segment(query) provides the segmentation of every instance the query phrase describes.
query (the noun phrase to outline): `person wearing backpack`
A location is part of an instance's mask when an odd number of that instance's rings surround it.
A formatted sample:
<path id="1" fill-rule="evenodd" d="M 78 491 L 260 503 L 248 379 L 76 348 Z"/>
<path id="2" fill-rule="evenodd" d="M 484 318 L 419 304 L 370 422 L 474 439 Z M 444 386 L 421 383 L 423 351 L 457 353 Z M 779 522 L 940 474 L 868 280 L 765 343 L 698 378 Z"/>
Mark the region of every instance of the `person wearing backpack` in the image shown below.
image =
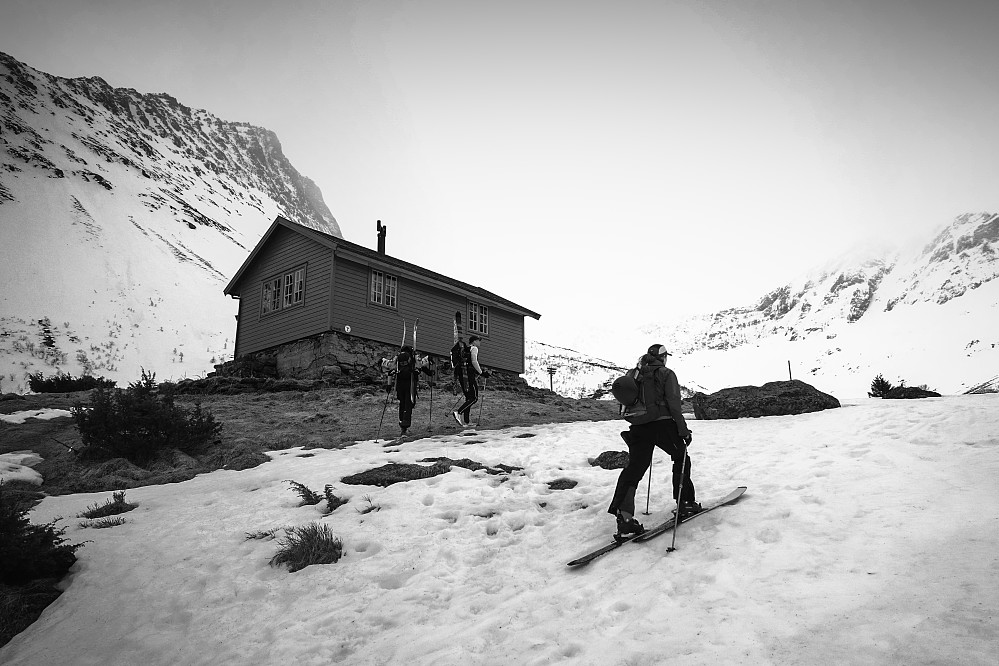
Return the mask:
<path id="1" fill-rule="evenodd" d="M 475 334 L 469 337 L 468 345 L 464 347 L 463 374 L 459 377 L 461 388 L 466 400 L 452 413 L 459 426 L 468 426 L 470 421 L 470 411 L 472 407 L 478 400 L 479 393 L 477 383 L 477 376 L 487 377 L 491 374 L 489 370 L 483 370 L 478 361 L 478 354 L 481 338 Z"/>
<path id="2" fill-rule="evenodd" d="M 608 512 L 616 517 L 619 536 L 643 533 L 645 528 L 635 518 L 635 493 L 651 463 L 654 450 L 657 446 L 671 456 L 673 464 L 673 496 L 677 501 L 680 518 L 686 518 L 702 509 L 695 499 L 695 488 L 690 478 L 691 463 L 686 451 L 693 438 L 681 411 L 681 396 L 676 374 L 664 364 L 669 354 L 664 345 L 655 344 L 639 359 L 639 367 L 629 373 L 639 385 L 641 407 L 623 409 L 624 417 L 633 425 L 621 434 L 629 449 L 629 464 L 621 471 Z"/>
<path id="3" fill-rule="evenodd" d="M 387 371 L 396 373 L 396 394 L 399 401 L 399 421 L 401 436 L 405 436 L 412 421 L 412 413 L 417 399 L 419 374 L 421 371 L 430 376 L 435 373 L 427 358 L 418 355 L 411 345 L 404 345 L 396 357 L 383 361 L 383 366 Z"/>

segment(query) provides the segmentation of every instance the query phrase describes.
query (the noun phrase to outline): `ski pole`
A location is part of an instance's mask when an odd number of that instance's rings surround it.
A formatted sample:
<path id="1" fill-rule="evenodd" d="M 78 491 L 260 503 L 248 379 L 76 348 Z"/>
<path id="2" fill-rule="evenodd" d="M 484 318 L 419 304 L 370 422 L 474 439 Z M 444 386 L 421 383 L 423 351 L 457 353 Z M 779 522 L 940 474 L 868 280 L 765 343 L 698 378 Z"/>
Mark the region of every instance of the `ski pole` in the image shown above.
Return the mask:
<path id="1" fill-rule="evenodd" d="M 434 388 L 435 379 L 434 375 L 431 375 L 429 383 L 430 385 L 430 404 L 428 426 L 428 432 L 433 432 L 432 420 L 433 414 L 433 410 Z"/>
<path id="2" fill-rule="evenodd" d="M 647 503 L 646 512 L 642 515 L 650 515 L 649 511 L 651 492 L 652 471 L 653 467 L 653 461 L 654 460 L 650 459 L 648 484 Z"/>
<path id="3" fill-rule="evenodd" d="M 387 408 L 391 391 L 395 386 L 395 378 L 394 376 L 391 388 L 387 386 L 385 399 L 383 405 L 383 409 L 375 439 L 376 442 L 380 436 L 380 432 L 382 427 L 384 418 Z"/>
<path id="4" fill-rule="evenodd" d="M 488 380 L 488 377 L 483 377 L 484 382 L 483 383 L 482 396 L 479 402 L 480 406 L 476 426 L 478 427 L 481 422 L 482 408 L 484 401 L 484 396 Z"/>
<path id="5" fill-rule="evenodd" d="M 683 452 L 683 459 L 681 469 L 680 482 L 676 500 L 676 513 L 674 523 L 671 546 L 667 550 L 667 552 L 673 552 L 675 549 L 676 535 L 681 519 L 680 512 L 681 508 L 680 505 L 686 472 L 687 454 L 687 449 L 685 444 Z"/>

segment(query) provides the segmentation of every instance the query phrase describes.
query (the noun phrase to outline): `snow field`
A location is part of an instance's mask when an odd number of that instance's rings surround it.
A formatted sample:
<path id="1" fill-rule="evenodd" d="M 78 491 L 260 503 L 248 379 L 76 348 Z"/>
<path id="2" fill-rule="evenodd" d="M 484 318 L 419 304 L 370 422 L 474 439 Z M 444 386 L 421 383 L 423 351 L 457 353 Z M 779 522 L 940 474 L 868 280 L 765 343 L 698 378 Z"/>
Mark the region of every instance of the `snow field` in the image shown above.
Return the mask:
<path id="1" fill-rule="evenodd" d="M 279 664 L 511 664 L 636 664 L 991 663 L 999 635 L 994 619 L 999 601 L 999 493 L 999 411 L 995 394 L 908 401 L 863 400 L 836 410 L 797 416 L 692 423 L 694 478 L 700 500 L 721 496 L 739 484 L 750 488 L 742 500 L 680 526 L 675 552 L 667 554 L 671 535 L 627 546 L 575 571 L 564 563 L 609 539 L 614 523 L 606 511 L 618 473 L 587 464 L 602 451 L 622 449 L 620 421 L 553 425 L 441 436 L 404 444 L 394 454 L 372 440 L 341 451 L 290 449 L 273 454 L 274 461 L 251 470 L 213 472 L 183 483 L 127 490 L 127 500 L 140 504 L 119 528 L 83 530 L 72 517 L 111 492 L 46 498 L 31 516 L 36 523 L 65 516 L 71 542 L 89 539 L 63 594 L 34 625 L 0 650 L 4 664 Z M 292 573 L 267 565 L 278 547 L 274 541 L 244 539 L 246 533 L 318 520 L 328 523 L 345 543 L 341 561 Z M 507 478 L 456 468 L 444 475 L 382 488 L 339 484 L 340 477 L 384 464 L 440 456 L 524 467 Z M 668 457 L 656 452 L 648 526 L 666 517 L 672 506 Z M 323 505 L 299 507 L 288 478 L 320 491 L 327 482 L 352 501 L 323 518 Z M 571 490 L 551 491 L 546 483 L 562 477 L 578 481 Z M 382 509 L 362 516 L 365 495 Z M 645 510 L 647 478 L 638 491 L 638 510 Z"/>

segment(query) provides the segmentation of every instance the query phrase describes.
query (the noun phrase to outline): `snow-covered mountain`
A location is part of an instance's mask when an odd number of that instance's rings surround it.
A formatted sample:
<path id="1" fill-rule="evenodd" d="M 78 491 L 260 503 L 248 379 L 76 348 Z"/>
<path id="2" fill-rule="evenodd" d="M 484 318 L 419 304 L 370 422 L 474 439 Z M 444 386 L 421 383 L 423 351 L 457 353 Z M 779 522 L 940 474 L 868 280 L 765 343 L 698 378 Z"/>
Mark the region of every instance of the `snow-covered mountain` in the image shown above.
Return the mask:
<path id="1" fill-rule="evenodd" d="M 231 356 L 235 303 L 222 296 L 222 288 L 278 213 L 336 236 L 342 235 L 317 186 L 289 163 L 274 132 L 244 123 L 225 121 L 206 111 L 188 108 L 169 95 L 114 88 L 99 78 L 64 79 L 37 71 L 0 52 L 0 273 L 4 286 L 0 299 L 0 391 L 22 390 L 27 372 L 91 372 L 128 382 L 137 378 L 140 366 L 156 371 L 161 379 L 203 375 L 213 364 Z"/>
<path id="2" fill-rule="evenodd" d="M 648 325 L 640 330 L 645 339 L 660 339 L 675 350 L 681 381 L 686 375 L 713 389 L 742 384 L 757 384 L 786 377 L 793 376 L 840 395 L 862 396 L 876 373 L 895 383 L 905 379 L 910 385 L 926 384 L 944 393 L 961 392 L 991 381 L 999 374 L 999 279 L 999 214 L 982 213 L 961 215 L 917 251 L 845 256 L 764 295 L 757 303 L 671 323 Z"/>

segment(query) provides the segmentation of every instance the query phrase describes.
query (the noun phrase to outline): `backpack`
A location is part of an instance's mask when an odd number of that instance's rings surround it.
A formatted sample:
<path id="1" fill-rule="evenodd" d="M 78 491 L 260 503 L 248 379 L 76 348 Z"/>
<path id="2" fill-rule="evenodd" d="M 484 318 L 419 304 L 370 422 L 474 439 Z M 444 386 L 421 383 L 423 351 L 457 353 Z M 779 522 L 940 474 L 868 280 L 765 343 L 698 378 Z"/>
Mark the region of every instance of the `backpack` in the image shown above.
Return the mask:
<path id="1" fill-rule="evenodd" d="M 461 372 L 465 364 L 465 360 L 468 355 L 466 343 L 459 339 L 450 350 L 450 361 L 454 372 L 457 374 Z"/>
<path id="2" fill-rule="evenodd" d="M 415 371 L 415 355 L 411 352 L 407 350 L 403 350 L 397 357 L 397 371 L 401 374 L 411 373 Z"/>
<path id="3" fill-rule="evenodd" d="M 624 375 L 614 380 L 611 389 L 612 394 L 620 404 L 619 414 L 631 424 L 635 425 L 647 423 L 668 415 L 662 389 L 663 382 L 657 380 L 659 376 L 658 367 L 646 365 L 640 368 L 635 368 Z M 652 396 L 652 400 L 648 401 L 646 396 Z"/>

